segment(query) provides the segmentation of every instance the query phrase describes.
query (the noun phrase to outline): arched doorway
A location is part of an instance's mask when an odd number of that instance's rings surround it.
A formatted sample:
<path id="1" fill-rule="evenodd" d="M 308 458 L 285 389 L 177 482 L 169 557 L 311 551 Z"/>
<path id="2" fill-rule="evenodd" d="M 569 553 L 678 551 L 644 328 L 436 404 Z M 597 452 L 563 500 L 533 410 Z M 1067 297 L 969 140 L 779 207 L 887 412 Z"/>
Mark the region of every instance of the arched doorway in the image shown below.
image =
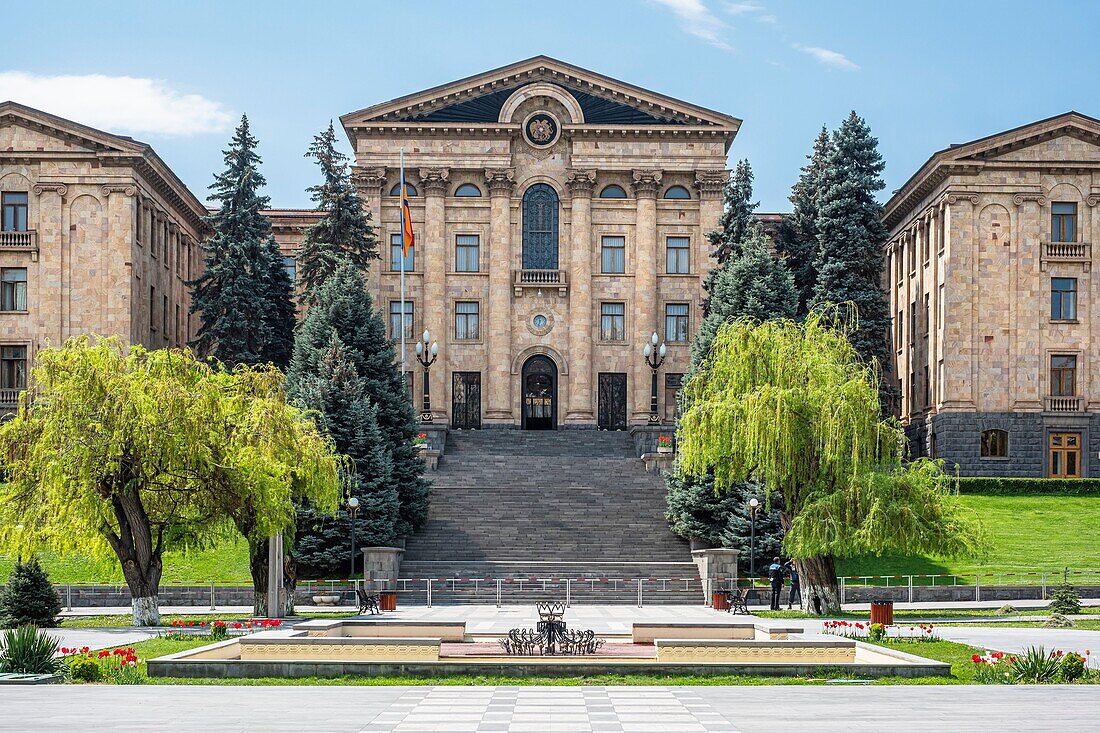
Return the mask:
<path id="1" fill-rule="evenodd" d="M 559 201 L 556 189 L 545 183 L 536 183 L 526 190 L 523 197 L 522 222 L 522 267 L 526 270 L 558 270 L 558 227 Z"/>
<path id="2" fill-rule="evenodd" d="M 557 394 L 557 368 L 553 360 L 544 355 L 533 355 L 524 364 L 521 377 L 521 388 L 523 404 L 522 419 L 522 428 L 529 430 L 556 430 Z"/>

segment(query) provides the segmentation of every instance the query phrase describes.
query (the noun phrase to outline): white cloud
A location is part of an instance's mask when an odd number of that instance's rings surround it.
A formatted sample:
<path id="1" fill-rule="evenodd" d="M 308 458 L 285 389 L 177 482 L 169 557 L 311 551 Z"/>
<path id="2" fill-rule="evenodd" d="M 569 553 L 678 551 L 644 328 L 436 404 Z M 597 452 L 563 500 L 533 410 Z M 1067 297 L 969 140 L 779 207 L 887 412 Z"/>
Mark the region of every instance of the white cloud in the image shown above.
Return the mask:
<path id="1" fill-rule="evenodd" d="M 758 13 L 764 10 L 763 6 L 756 2 L 748 1 L 742 2 L 728 2 L 722 3 L 726 12 L 732 15 L 739 15 L 749 13 Z"/>
<path id="2" fill-rule="evenodd" d="M 854 71 L 861 68 L 841 53 L 824 48 L 809 46 L 795 45 L 797 49 L 811 56 L 822 64 L 831 68 Z"/>
<path id="3" fill-rule="evenodd" d="M 697 37 L 716 47 L 726 50 L 731 50 L 730 46 L 721 35 L 726 29 L 726 25 L 712 14 L 701 0 L 654 0 L 652 1 L 671 10 L 679 20 L 684 31 Z"/>
<path id="4" fill-rule="evenodd" d="M 180 136 L 223 132 L 231 128 L 234 117 L 223 105 L 197 94 L 184 94 L 173 89 L 164 81 L 126 76 L 86 75 L 68 75 L 46 76 L 17 71 L 0 72 L 0 100 L 10 100 L 110 132 Z"/>

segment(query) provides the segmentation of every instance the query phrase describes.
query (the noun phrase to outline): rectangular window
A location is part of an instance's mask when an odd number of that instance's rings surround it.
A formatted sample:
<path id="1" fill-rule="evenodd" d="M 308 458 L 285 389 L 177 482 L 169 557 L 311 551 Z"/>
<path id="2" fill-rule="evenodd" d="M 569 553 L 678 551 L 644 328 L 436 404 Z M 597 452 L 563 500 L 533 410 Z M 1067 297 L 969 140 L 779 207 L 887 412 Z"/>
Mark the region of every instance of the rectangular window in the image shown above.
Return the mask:
<path id="1" fill-rule="evenodd" d="M 620 236 L 604 236 L 601 240 L 601 272 L 607 274 L 620 274 L 625 272 L 625 238 Z"/>
<path id="2" fill-rule="evenodd" d="M 601 303 L 600 341 L 625 341 L 625 303 Z"/>
<path id="3" fill-rule="evenodd" d="M 897 313 L 897 317 L 895 326 L 896 334 L 896 348 L 900 350 L 904 342 L 904 311 L 900 308 Z"/>
<path id="4" fill-rule="evenodd" d="M 27 311 L 27 268 L 3 268 L 0 272 L 0 311 Z"/>
<path id="5" fill-rule="evenodd" d="M 391 234 L 390 263 L 390 270 L 399 272 L 402 268 L 402 237 L 400 233 Z M 408 251 L 407 255 L 404 259 L 404 270 L 407 272 L 413 271 L 415 263 L 415 246 L 411 246 Z"/>
<path id="6" fill-rule="evenodd" d="M 168 295 L 162 296 L 161 326 L 164 338 L 168 339 L 169 306 Z"/>
<path id="7" fill-rule="evenodd" d="M 929 367 L 924 365 L 923 371 L 924 400 L 923 404 L 926 408 L 931 405 L 931 387 Z"/>
<path id="8" fill-rule="evenodd" d="M 455 268 L 456 272 L 479 272 L 479 235 L 457 235 L 455 249 Z"/>
<path id="9" fill-rule="evenodd" d="M 292 283 L 296 283 L 296 258 L 292 256 L 283 256 L 283 266 Z"/>
<path id="10" fill-rule="evenodd" d="M 4 192 L 0 198 L 2 202 L 2 231 L 26 231 L 28 226 L 28 194 L 24 192 Z"/>
<path id="11" fill-rule="evenodd" d="M 928 225 L 924 225 L 921 230 L 922 234 L 922 259 L 924 264 L 927 265 L 930 261 L 930 239 L 931 229 Z"/>
<path id="12" fill-rule="evenodd" d="M 1050 433 L 1050 478 L 1079 478 L 1081 474 L 1081 433 Z"/>
<path id="13" fill-rule="evenodd" d="M 156 290 L 155 286 L 150 286 L 149 303 L 150 331 L 155 333 L 156 329 L 155 307 L 156 305 Z"/>
<path id="14" fill-rule="evenodd" d="M 909 258 L 909 270 L 911 274 L 915 274 L 917 265 L 917 255 L 916 242 L 914 237 L 910 236 L 907 241 L 907 246 Z"/>
<path id="15" fill-rule="evenodd" d="M 923 333 L 926 338 L 930 330 L 930 294 L 926 293 L 924 296 L 924 312 Z"/>
<path id="16" fill-rule="evenodd" d="M 401 301 L 391 301 L 389 310 L 390 318 L 390 337 L 393 339 L 400 339 L 402 330 L 402 320 L 404 323 L 404 330 L 405 338 L 408 340 L 413 338 L 413 301 L 406 300 L 404 304 L 405 306 L 404 318 L 402 319 L 401 305 Z"/>
<path id="17" fill-rule="evenodd" d="M 909 327 L 909 343 L 911 346 L 915 344 L 918 325 L 917 320 L 918 307 L 915 301 L 910 304 Z"/>
<path id="18" fill-rule="evenodd" d="M 175 304 L 175 318 L 176 338 L 181 344 L 186 341 L 186 339 L 183 330 L 181 315 L 181 309 L 179 304 Z"/>
<path id="19" fill-rule="evenodd" d="M 679 395 L 682 388 L 683 377 L 683 373 L 667 373 L 665 376 L 665 387 L 664 420 L 674 423 L 679 416 Z"/>
<path id="20" fill-rule="evenodd" d="M 1073 355 L 1052 355 L 1051 360 L 1051 396 L 1076 396 L 1075 386 L 1076 380 L 1077 357 Z"/>
<path id="21" fill-rule="evenodd" d="M 690 238 L 686 237 L 668 237 L 666 241 L 666 272 L 669 274 L 690 274 Z"/>
<path id="22" fill-rule="evenodd" d="M 1052 202 L 1051 207 L 1051 242 L 1077 242 L 1077 204 L 1072 202 Z"/>
<path id="23" fill-rule="evenodd" d="M 0 351 L 0 389 L 26 389 L 27 360 L 27 346 L 1 346 Z"/>
<path id="24" fill-rule="evenodd" d="M 916 412 L 917 408 L 916 401 L 917 388 L 916 377 L 916 373 L 912 371 L 909 374 L 909 412 L 912 413 Z"/>
<path id="25" fill-rule="evenodd" d="M 479 325 L 479 302 L 475 301 L 455 303 L 455 340 L 476 340 L 480 338 Z"/>
<path id="26" fill-rule="evenodd" d="M 666 304 L 665 313 L 666 336 L 665 340 L 670 343 L 686 343 L 689 339 L 689 304 L 685 303 Z"/>
<path id="27" fill-rule="evenodd" d="M 1051 312 L 1050 319 L 1055 320 L 1077 320 L 1077 278 L 1051 278 Z"/>

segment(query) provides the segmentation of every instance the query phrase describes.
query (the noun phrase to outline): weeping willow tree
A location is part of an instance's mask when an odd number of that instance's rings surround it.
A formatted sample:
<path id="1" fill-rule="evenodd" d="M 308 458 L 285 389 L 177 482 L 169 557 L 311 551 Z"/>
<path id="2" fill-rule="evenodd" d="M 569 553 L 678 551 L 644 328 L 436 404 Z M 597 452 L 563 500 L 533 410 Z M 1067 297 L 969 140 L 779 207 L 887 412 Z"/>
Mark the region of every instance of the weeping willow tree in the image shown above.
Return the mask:
<path id="1" fill-rule="evenodd" d="M 700 475 L 711 467 L 717 492 L 747 480 L 756 480 L 783 497 L 784 547 L 800 569 L 804 608 L 820 614 L 840 611 L 834 557 L 884 553 L 925 554 L 951 557 L 979 552 L 985 541 L 976 517 L 958 502 L 956 489 L 934 461 L 902 462 L 904 435 L 897 422 L 880 420 L 876 366 L 862 362 L 846 337 L 850 323 L 836 329 L 834 312 L 827 316 L 812 312 L 802 324 L 787 320 L 758 323 L 745 319 L 728 322 L 718 333 L 708 357 L 685 387 L 688 407 L 679 420 L 679 458 L 683 471 Z"/>
<path id="2" fill-rule="evenodd" d="M 239 366 L 231 370 L 195 359 L 191 352 L 126 347 L 116 338 L 94 340 L 84 336 L 39 353 L 32 375 L 34 388 L 24 394 L 17 415 L 0 427 L 0 451 L 5 483 L 0 486 L 0 551 L 26 556 L 40 549 L 117 558 L 131 594 L 134 625 L 155 625 L 160 621 L 157 598 L 165 550 L 207 547 L 234 535 L 243 518 L 248 518 L 247 538 L 251 544 L 294 526 L 295 502 L 307 498 L 317 507 L 334 514 L 341 497 L 343 460 L 309 415 L 286 402 L 282 374 L 273 367 Z"/>

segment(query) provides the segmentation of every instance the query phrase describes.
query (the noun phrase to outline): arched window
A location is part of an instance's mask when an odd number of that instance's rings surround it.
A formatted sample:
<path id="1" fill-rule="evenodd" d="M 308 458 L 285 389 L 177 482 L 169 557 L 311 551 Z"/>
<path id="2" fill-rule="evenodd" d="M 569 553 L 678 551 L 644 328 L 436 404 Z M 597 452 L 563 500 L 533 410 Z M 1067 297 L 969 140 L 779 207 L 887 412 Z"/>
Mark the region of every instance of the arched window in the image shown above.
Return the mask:
<path id="1" fill-rule="evenodd" d="M 553 270 L 558 269 L 558 229 L 559 201 L 557 193 L 554 188 L 544 183 L 535 183 L 524 193 L 523 200 L 522 241 L 522 267 L 526 270 L 532 269 Z"/>
<path id="2" fill-rule="evenodd" d="M 1008 432 L 1000 429 L 990 429 L 981 432 L 981 452 L 980 454 L 982 458 L 1008 458 Z"/>
<path id="3" fill-rule="evenodd" d="M 405 185 L 407 190 L 407 194 L 410 198 L 418 195 L 417 189 L 410 183 L 406 181 Z M 395 197 L 400 196 L 400 183 L 396 183 L 390 190 L 389 195 Z"/>
<path id="4" fill-rule="evenodd" d="M 470 183 L 466 183 L 459 186 L 454 192 L 454 196 L 459 197 L 479 197 L 482 195 L 480 189 L 475 185 Z"/>
<path id="5" fill-rule="evenodd" d="M 626 199 L 627 197 L 626 191 L 620 186 L 616 184 L 611 184 L 604 187 L 600 192 L 599 197 L 605 199 Z"/>
<path id="6" fill-rule="evenodd" d="M 665 199 L 690 199 L 691 197 L 689 191 L 683 186 L 679 185 L 675 185 L 670 187 L 665 191 L 664 196 Z"/>

